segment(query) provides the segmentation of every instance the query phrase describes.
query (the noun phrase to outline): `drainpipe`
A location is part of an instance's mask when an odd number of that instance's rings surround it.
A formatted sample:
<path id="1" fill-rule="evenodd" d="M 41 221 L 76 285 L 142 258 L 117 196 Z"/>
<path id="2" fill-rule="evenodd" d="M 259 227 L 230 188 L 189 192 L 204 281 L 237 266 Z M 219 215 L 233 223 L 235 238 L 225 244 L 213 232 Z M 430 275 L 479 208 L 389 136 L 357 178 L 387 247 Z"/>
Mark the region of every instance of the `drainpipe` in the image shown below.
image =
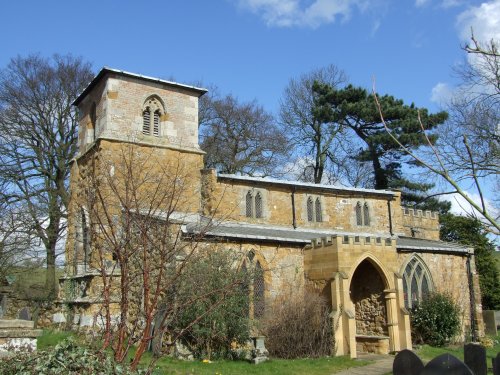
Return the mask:
<path id="1" fill-rule="evenodd" d="M 477 342 L 478 340 L 476 326 L 476 319 L 475 298 L 475 294 L 474 290 L 472 270 L 471 261 L 471 255 L 469 252 L 467 255 L 467 259 L 466 263 L 468 279 L 469 286 L 470 302 L 470 318 L 472 342 Z"/>
<path id="2" fill-rule="evenodd" d="M 389 227 L 390 235 L 392 236 L 394 235 L 393 230 L 392 216 L 391 211 L 391 200 L 388 200 L 387 203 L 388 209 Z"/>
<path id="3" fill-rule="evenodd" d="M 294 187 L 292 187 L 291 197 L 292 211 L 292 224 L 294 229 L 298 228 L 297 227 L 296 222 L 295 203 L 295 194 L 296 188 Z"/>

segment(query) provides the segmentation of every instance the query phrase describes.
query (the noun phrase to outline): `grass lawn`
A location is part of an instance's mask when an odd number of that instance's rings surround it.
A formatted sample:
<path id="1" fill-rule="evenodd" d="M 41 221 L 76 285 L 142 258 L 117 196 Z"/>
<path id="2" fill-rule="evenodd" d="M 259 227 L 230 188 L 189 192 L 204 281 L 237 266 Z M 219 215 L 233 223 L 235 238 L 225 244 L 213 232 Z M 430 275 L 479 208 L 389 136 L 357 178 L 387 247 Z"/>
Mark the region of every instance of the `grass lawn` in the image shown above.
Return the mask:
<path id="1" fill-rule="evenodd" d="M 351 360 L 349 357 L 336 357 L 334 358 L 304 359 L 286 360 L 273 359 L 255 366 L 245 361 L 215 361 L 212 363 L 203 363 L 199 361 L 188 362 L 176 360 L 171 358 L 163 358 L 156 363 L 154 374 L 181 375 L 237 375 L 244 374 L 275 375 L 301 375 L 305 374 L 312 375 L 329 375 L 351 367 L 362 366 L 370 363 L 366 361 Z"/>
<path id="2" fill-rule="evenodd" d="M 214 361 L 211 363 L 204 363 L 200 361 L 193 361 L 191 362 L 178 360 L 168 357 L 164 357 L 156 362 L 154 375 L 238 375 L 242 374 L 277 375 L 293 375 L 297 374 L 320 375 L 329 375 L 347 368 L 366 365 L 371 362 L 358 360 L 352 360 L 348 357 L 343 357 L 312 359 L 282 360 L 274 359 L 255 366 L 245 361 Z M 75 335 L 69 332 L 53 330 L 44 330 L 42 336 L 38 337 L 37 349 L 44 350 L 54 346 L 58 343 L 67 338 Z M 145 353 L 141 361 L 142 366 L 147 366 L 151 358 L 150 353 Z"/>

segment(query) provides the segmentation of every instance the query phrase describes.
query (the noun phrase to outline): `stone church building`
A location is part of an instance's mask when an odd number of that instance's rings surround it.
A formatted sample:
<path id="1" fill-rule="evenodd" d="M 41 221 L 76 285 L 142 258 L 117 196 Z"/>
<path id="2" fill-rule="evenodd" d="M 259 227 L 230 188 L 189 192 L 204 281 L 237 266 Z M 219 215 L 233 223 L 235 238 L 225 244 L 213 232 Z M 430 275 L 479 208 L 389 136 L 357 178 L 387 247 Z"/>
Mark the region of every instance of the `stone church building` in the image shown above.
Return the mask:
<path id="1" fill-rule="evenodd" d="M 80 292 L 60 296 L 77 313 L 75 323 L 83 326 L 92 324 L 99 298 L 91 289 L 99 276 L 92 267 L 92 246 L 86 237 L 86 227 L 91 219 L 84 204 L 79 199 L 79 186 L 92 154 L 112 162 L 119 147 L 125 143 L 139 153 L 154 153 L 162 164 L 175 160 L 184 167 L 183 190 L 188 197 L 176 209 L 181 235 L 188 237 L 200 233 L 203 222 L 216 216 L 218 222 L 204 234 L 206 241 L 246 254 L 247 262 L 262 270 L 262 279 L 256 280 L 252 291 L 264 299 L 250 310 L 254 318 L 260 317 L 272 300 L 285 293 L 307 293 L 312 290 L 322 294 L 331 306 L 335 329 L 336 354 L 354 357 L 361 351 L 386 353 L 411 348 L 409 309 L 432 291 L 449 292 L 461 307 L 463 335 L 482 330 L 480 296 L 473 249 L 439 241 L 439 218 L 437 213 L 418 211 L 401 206 L 401 193 L 397 191 L 351 188 L 274 179 L 222 174 L 203 168 L 204 151 L 200 149 L 198 141 L 198 100 L 207 91 L 199 88 L 107 68 L 103 68 L 74 103 L 79 113 L 79 152 L 72 165 L 71 192 L 66 253 L 67 267 L 62 283 L 73 283 Z"/>

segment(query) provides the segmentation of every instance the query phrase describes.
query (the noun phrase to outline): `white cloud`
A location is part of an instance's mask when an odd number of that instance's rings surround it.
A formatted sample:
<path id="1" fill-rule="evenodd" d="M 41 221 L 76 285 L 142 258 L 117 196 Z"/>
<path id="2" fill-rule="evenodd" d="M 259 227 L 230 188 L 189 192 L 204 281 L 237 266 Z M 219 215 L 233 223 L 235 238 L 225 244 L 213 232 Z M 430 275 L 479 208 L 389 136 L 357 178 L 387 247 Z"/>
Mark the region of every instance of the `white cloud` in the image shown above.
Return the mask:
<path id="1" fill-rule="evenodd" d="M 460 14 L 457 19 L 457 24 L 460 30 L 460 38 L 465 42 L 469 41 L 471 36 L 471 27 L 474 31 L 474 34 L 477 40 L 480 41 L 487 42 L 493 39 L 500 40 L 500 0 L 493 0 L 491 1 L 482 3 L 482 4 L 476 7 L 472 7 Z"/>
<path id="2" fill-rule="evenodd" d="M 448 200 L 452 203 L 450 212 L 456 215 L 465 216 L 476 216 L 479 220 L 484 221 L 481 215 L 467 202 L 465 198 L 458 194 L 453 194 L 452 197 L 448 196 L 444 199 Z M 490 199 L 485 198 L 485 203 L 488 210 L 493 217 L 496 217 L 499 213 Z M 479 195 L 475 193 L 468 193 L 468 196 L 477 204 L 481 207 L 481 200 Z"/>
<path id="3" fill-rule="evenodd" d="M 256 14 L 260 15 L 269 26 L 286 27 L 296 26 L 316 28 L 324 24 L 333 23 L 339 16 L 344 20 L 349 19 L 351 12 L 354 7 L 364 10 L 368 4 L 366 0 L 315 0 L 311 1 L 297 0 L 239 0 L 240 6 L 251 11 Z"/>
<path id="4" fill-rule="evenodd" d="M 443 0 L 437 4 L 438 7 L 445 8 L 445 9 L 458 6 L 463 4 L 463 0 Z M 426 6 L 432 2 L 429 0 L 415 0 L 415 6 L 418 7 L 422 7 Z"/>
<path id="5" fill-rule="evenodd" d="M 429 0 L 416 0 L 415 2 L 415 6 L 418 7 L 422 7 L 429 3 Z"/>
<path id="6" fill-rule="evenodd" d="M 441 104 L 445 104 L 450 101 L 450 100 L 453 95 L 453 89 L 446 83 L 439 82 L 432 88 L 430 100 L 435 103 L 441 105 Z"/>

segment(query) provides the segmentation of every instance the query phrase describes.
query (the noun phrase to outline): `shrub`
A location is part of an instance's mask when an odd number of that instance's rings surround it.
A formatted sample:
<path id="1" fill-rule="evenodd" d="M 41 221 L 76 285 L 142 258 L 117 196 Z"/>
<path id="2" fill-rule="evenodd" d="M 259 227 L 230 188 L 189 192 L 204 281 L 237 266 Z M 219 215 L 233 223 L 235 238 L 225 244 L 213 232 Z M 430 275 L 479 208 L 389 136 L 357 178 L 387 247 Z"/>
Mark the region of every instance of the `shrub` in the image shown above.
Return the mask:
<path id="1" fill-rule="evenodd" d="M 22 353 L 4 360 L 0 362 L 0 374 L 9 375 L 36 375 L 40 374 L 51 375 L 91 375 L 95 374 L 106 375 L 136 375 L 140 372 L 129 371 L 128 367 L 117 363 L 109 356 L 86 346 L 77 344 L 71 337 L 49 350 L 30 353 Z"/>
<path id="2" fill-rule="evenodd" d="M 249 340 L 249 320 L 248 316 L 249 296 L 247 287 L 249 275 L 236 267 L 239 262 L 237 255 L 224 251 L 209 252 L 204 256 L 192 261 L 188 266 L 183 280 L 180 284 L 177 292 L 178 298 L 187 300 L 184 305 L 183 311 L 172 324 L 172 331 L 175 332 L 189 326 L 181 336 L 181 342 L 187 346 L 196 358 L 220 359 L 221 358 L 233 358 L 232 346 L 242 346 Z"/>
<path id="3" fill-rule="evenodd" d="M 411 316 L 412 332 L 414 339 L 417 343 L 425 343 L 434 346 L 442 346 L 450 340 L 455 335 L 459 332 L 460 323 L 459 312 L 459 308 L 448 294 L 433 293 L 426 298 L 418 305 L 412 309 Z"/>
<path id="4" fill-rule="evenodd" d="M 333 347 L 332 322 L 328 305 L 323 297 L 312 293 L 306 296 L 300 295 L 277 300 L 266 314 L 266 318 L 262 321 L 262 329 L 266 339 L 266 346 L 271 356 L 286 359 L 310 357 L 319 357 L 330 355 Z"/>

